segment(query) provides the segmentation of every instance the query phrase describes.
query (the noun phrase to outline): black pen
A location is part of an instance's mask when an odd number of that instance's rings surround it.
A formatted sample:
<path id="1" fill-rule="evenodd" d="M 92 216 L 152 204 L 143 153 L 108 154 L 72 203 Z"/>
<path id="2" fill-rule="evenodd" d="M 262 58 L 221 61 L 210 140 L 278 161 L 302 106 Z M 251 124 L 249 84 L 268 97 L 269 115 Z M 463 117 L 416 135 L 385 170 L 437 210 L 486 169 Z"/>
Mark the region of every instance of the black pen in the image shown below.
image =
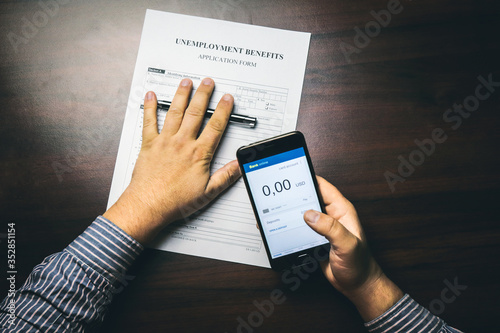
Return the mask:
<path id="1" fill-rule="evenodd" d="M 254 117 L 247 116 L 245 115 L 235 114 L 231 114 L 229 119 L 229 123 L 230 122 L 246 126 L 252 128 L 256 127 L 257 119 Z M 171 103 L 170 101 L 162 100 L 158 100 L 157 103 L 159 109 L 167 111 L 170 107 Z M 204 116 L 210 118 L 213 114 L 215 110 L 213 109 L 207 108 L 207 110 Z"/>

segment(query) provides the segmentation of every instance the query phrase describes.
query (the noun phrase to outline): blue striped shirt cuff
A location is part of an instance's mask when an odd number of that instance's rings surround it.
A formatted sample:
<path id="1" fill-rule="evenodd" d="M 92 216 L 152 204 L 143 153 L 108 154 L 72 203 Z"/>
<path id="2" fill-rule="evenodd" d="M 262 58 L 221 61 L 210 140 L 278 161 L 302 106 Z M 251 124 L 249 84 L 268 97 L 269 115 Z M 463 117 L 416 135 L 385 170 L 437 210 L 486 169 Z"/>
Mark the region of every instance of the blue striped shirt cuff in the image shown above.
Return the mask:
<path id="1" fill-rule="evenodd" d="M 383 314 L 377 318 L 365 324 L 365 326 L 369 332 L 377 333 L 400 332 L 417 332 L 434 333 L 443 332 L 443 329 L 447 328 L 446 324 L 438 317 L 433 315 L 426 309 L 413 300 L 408 294 L 405 294 L 398 302 Z M 452 332 L 459 332 L 457 329 L 457 331 L 453 330 Z"/>
<path id="2" fill-rule="evenodd" d="M 89 227 L 64 250 L 70 253 L 103 276 L 114 286 L 123 284 L 123 280 L 128 269 L 144 249 L 142 245 L 106 218 L 99 216 Z"/>

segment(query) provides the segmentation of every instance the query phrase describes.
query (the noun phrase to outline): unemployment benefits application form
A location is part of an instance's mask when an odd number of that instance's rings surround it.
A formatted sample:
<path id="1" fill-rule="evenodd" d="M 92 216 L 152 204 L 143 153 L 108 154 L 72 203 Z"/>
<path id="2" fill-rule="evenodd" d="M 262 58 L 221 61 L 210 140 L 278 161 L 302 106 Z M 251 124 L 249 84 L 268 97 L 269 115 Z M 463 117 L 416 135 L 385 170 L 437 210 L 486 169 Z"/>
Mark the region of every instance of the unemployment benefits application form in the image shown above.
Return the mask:
<path id="1" fill-rule="evenodd" d="M 212 172 L 236 157 L 236 151 L 240 146 L 296 129 L 297 119 L 310 39 L 310 34 L 156 11 L 147 10 L 130 94 L 108 203 L 108 208 L 116 201 L 128 185 L 141 145 L 143 111 L 141 107 L 145 93 L 150 90 L 154 91 L 160 100 L 171 100 L 182 78 L 192 78 L 195 90 L 203 78 L 210 77 L 215 81 L 215 90 L 208 108 L 214 108 L 224 93 L 233 94 L 235 101 L 233 112 L 258 118 L 255 129 L 230 122 L 212 163 Z M 175 222 L 164 230 L 150 246 L 162 250 L 265 267 L 269 264 L 243 181 L 239 181 L 207 207 L 182 221 Z M 158 117 L 160 131 L 166 114 L 159 110 Z"/>

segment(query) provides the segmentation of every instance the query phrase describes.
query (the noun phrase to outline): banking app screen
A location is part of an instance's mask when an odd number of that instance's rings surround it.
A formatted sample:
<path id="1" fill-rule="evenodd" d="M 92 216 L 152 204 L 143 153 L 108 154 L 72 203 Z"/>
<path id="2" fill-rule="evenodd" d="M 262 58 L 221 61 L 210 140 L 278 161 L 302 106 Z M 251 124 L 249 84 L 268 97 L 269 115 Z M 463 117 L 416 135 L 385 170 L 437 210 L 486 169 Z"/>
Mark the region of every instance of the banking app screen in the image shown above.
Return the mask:
<path id="1" fill-rule="evenodd" d="M 319 235 L 308 226 L 303 219 L 304 212 L 310 209 L 321 211 L 320 205 L 316 195 L 314 185 L 303 147 L 249 163 L 243 165 L 259 217 L 262 223 L 272 258 L 279 257 L 323 244 L 328 242 L 324 237 Z"/>

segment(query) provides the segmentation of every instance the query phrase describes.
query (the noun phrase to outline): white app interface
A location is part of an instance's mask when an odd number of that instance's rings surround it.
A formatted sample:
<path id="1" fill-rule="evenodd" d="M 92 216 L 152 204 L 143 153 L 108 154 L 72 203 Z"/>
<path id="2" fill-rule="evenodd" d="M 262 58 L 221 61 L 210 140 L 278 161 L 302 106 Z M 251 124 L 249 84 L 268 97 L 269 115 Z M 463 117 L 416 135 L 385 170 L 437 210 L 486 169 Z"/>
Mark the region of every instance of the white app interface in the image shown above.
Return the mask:
<path id="1" fill-rule="evenodd" d="M 303 147 L 249 163 L 243 165 L 259 217 L 262 223 L 263 230 L 267 240 L 271 257 L 275 258 L 327 243 L 326 239 L 312 230 L 304 221 L 303 215 L 308 209 L 321 210 L 316 194 L 314 185 Z"/>

